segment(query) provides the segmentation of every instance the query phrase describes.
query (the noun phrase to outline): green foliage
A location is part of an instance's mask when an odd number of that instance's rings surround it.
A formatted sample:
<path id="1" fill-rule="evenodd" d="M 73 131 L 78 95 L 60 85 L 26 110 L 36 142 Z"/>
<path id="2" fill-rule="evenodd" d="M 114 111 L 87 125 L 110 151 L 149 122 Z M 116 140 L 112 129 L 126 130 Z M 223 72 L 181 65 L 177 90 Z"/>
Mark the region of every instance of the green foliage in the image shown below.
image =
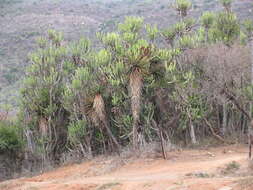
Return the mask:
<path id="1" fill-rule="evenodd" d="M 63 40 L 63 34 L 60 32 L 58 32 L 54 30 L 48 30 L 48 36 L 50 40 L 51 40 L 54 45 L 59 46 L 60 46 L 60 44 Z"/>
<path id="2" fill-rule="evenodd" d="M 24 129 L 26 134 L 32 130 L 35 135 L 33 139 L 28 139 L 33 141 L 36 146 L 36 150 L 43 159 L 52 159 L 55 151 L 62 147 L 58 144 L 60 140 L 64 143 L 67 139 L 60 139 L 59 136 L 66 131 L 66 126 L 61 125 L 69 119 L 62 117 L 68 114 L 61 102 L 63 95 L 65 83 L 69 78 L 69 74 L 73 73 L 75 66 L 71 53 L 70 48 L 67 48 L 61 45 L 62 43 L 63 37 L 62 33 L 50 30 L 47 38 L 42 38 L 38 41 L 39 49 L 31 54 L 29 56 L 32 63 L 27 70 L 27 76 L 24 81 L 24 85 L 21 91 L 21 112 L 24 112 L 23 119 L 25 122 Z M 28 117 L 32 120 L 26 121 Z M 29 123 L 34 126 L 32 128 Z M 57 144 L 57 146 L 53 145 Z"/>
<path id="3" fill-rule="evenodd" d="M 50 31 L 50 38 L 55 46 L 50 46 L 48 47 L 43 45 L 45 49 L 40 49 L 36 52 L 30 55 L 30 58 L 33 63 L 27 70 L 29 75 L 24 81 L 25 85 L 26 85 L 22 91 L 24 98 L 24 104 L 26 104 L 26 101 L 30 103 L 26 105 L 33 114 L 36 109 L 37 114 L 47 115 L 53 113 L 57 109 L 55 103 L 59 101 L 52 97 L 56 97 L 59 96 L 62 90 L 62 78 L 66 73 L 62 69 L 60 73 L 58 70 L 63 68 L 62 66 L 64 62 L 64 57 L 67 53 L 67 50 L 63 47 L 57 46 L 60 44 L 60 40 L 56 43 L 53 38 L 59 34 L 56 32 Z M 54 99 L 54 103 L 49 101 Z M 40 47 L 42 45 L 39 43 Z"/>
<path id="4" fill-rule="evenodd" d="M 75 146 L 82 142 L 87 134 L 86 135 L 86 130 L 87 124 L 85 120 L 78 120 L 80 121 L 71 122 L 68 127 L 68 140 L 69 140 L 71 144 Z"/>
<path id="5" fill-rule="evenodd" d="M 242 31 L 240 31 L 240 38 L 239 36 L 240 40 L 240 41 L 242 45 L 246 45 L 248 41 L 248 38 L 246 34 Z"/>
<path id="6" fill-rule="evenodd" d="M 21 148 L 23 143 L 22 142 L 21 137 L 20 130 L 14 123 L 7 121 L 0 121 L 0 152 L 15 151 L 20 151 L 20 147 Z"/>
<path id="7" fill-rule="evenodd" d="M 243 24 L 246 34 L 249 38 L 253 36 L 253 21 L 249 19 L 245 20 Z"/>
<path id="8" fill-rule="evenodd" d="M 184 21 L 186 31 L 190 31 L 196 23 L 195 19 L 193 18 L 186 18 L 188 19 L 184 19 L 184 20 L 183 23 Z"/>
<path id="9" fill-rule="evenodd" d="M 233 0 L 220 0 L 220 3 L 224 6 L 222 7 L 229 8 L 230 8 L 232 4 Z"/>
<path id="10" fill-rule="evenodd" d="M 143 18 L 139 17 L 126 17 L 124 23 L 120 24 L 119 25 L 118 27 L 121 32 L 126 33 L 138 33 L 142 27 L 143 23 Z"/>
<path id="11" fill-rule="evenodd" d="M 112 51 L 118 52 L 118 54 L 121 50 L 122 46 L 121 47 L 121 42 L 120 35 L 114 32 L 110 33 L 102 34 L 101 33 L 97 33 L 97 36 L 106 47 L 107 48 Z"/>
<path id="12" fill-rule="evenodd" d="M 164 37 L 169 44 L 173 45 L 173 43 L 176 37 L 177 32 L 176 31 L 174 28 L 167 28 L 169 29 L 164 29 L 166 30 L 162 31 L 163 38 Z"/>
<path id="13" fill-rule="evenodd" d="M 173 81 L 172 81 L 175 85 L 176 90 L 172 93 L 172 99 L 176 102 L 177 106 L 177 109 L 179 109 L 181 114 L 180 125 L 180 129 L 184 130 L 188 129 L 188 123 L 190 122 L 194 123 L 198 123 L 205 117 L 208 112 L 208 107 L 203 96 L 197 92 L 199 88 L 197 81 L 197 77 L 193 72 L 195 71 L 190 70 L 186 72 L 180 72 L 173 64 L 170 69 L 170 73 L 172 73 L 173 77 Z"/>
<path id="14" fill-rule="evenodd" d="M 70 49 L 72 56 L 73 60 L 75 65 L 79 65 L 84 64 L 86 63 L 87 59 L 86 57 L 90 50 L 90 42 L 89 40 L 85 38 L 81 38 L 78 42 L 79 43 L 75 43 L 71 45 L 71 51 Z"/>
<path id="15" fill-rule="evenodd" d="M 211 29 L 209 34 L 211 39 L 214 41 L 223 41 L 225 44 L 230 45 L 239 37 L 240 33 L 240 27 L 239 23 L 235 14 L 231 13 L 220 12 L 216 17 L 215 24 L 213 28 Z"/>
<path id="16" fill-rule="evenodd" d="M 189 0 L 176 0 L 175 7 L 179 14 L 179 15 L 183 17 L 187 16 L 188 11 L 191 7 L 192 4 L 191 3 Z"/>
<path id="17" fill-rule="evenodd" d="M 158 29 L 156 25 L 155 26 L 147 25 L 146 26 L 146 30 L 148 34 L 149 39 L 152 41 L 154 41 L 157 36 L 159 31 L 158 30 Z"/>
<path id="18" fill-rule="evenodd" d="M 202 16 L 201 17 L 201 23 L 204 28 L 207 29 L 211 28 L 213 25 L 215 20 L 215 16 L 214 13 L 210 12 L 204 12 Z"/>
<path id="19" fill-rule="evenodd" d="M 107 50 L 103 49 L 101 50 L 93 56 L 93 65 L 91 66 L 96 67 L 102 66 L 100 67 L 106 67 L 108 63 L 110 63 L 112 58 L 111 57 L 110 51 L 109 53 Z"/>
<path id="20" fill-rule="evenodd" d="M 47 44 L 47 39 L 43 37 L 40 37 L 36 39 L 36 42 L 40 48 L 46 48 Z"/>
<path id="21" fill-rule="evenodd" d="M 57 151 L 55 139 L 60 139 L 60 135 L 69 139 L 59 143 L 70 145 L 84 155 L 86 151 L 99 153 L 107 149 L 114 150 L 111 141 L 118 140 L 120 145 L 127 145 L 134 142 L 131 137 L 137 134 L 145 141 L 150 142 L 157 139 L 156 124 L 162 127 L 165 135 L 177 133 L 183 139 L 187 136 L 188 124 L 193 123 L 204 127 L 203 123 L 209 116 L 213 110 L 212 103 L 219 107 L 217 102 L 220 96 L 224 96 L 219 88 L 216 92 L 206 92 L 206 84 L 213 80 L 208 78 L 209 66 L 213 69 L 213 65 L 205 65 L 209 55 L 209 48 L 217 42 L 231 46 L 240 38 L 242 42 L 246 42 L 246 31 L 251 31 L 249 24 L 245 28 L 245 33 L 240 30 L 239 22 L 234 14 L 228 11 L 215 14 L 208 12 L 204 13 L 200 20 L 200 28 L 198 21 L 192 18 L 184 18 L 192 5 L 188 0 L 176 0 L 176 7 L 181 16 L 181 20 L 168 28 L 161 31 L 154 25 L 144 25 L 142 17 L 126 17 L 125 21 L 119 24 L 117 30 L 107 33 L 97 33 L 97 38 L 102 43 L 97 45 L 98 49 L 92 49 L 93 45 L 88 39 L 83 38 L 76 42 L 62 45 L 63 35 L 58 32 L 50 30 L 47 38 L 38 38 L 39 49 L 30 55 L 32 64 L 28 69 L 22 92 L 23 117 L 30 117 L 35 127 L 29 128 L 38 134 L 46 130 L 51 130 L 49 134 L 38 135 L 37 142 L 47 154 Z M 165 128 L 175 115 L 179 115 L 174 128 Z M 170 46 L 166 46 L 158 36 L 159 32 Z M 247 97 L 246 89 L 241 88 L 244 94 L 242 99 Z M 233 86 L 222 81 L 222 85 L 228 87 Z M 231 94 L 238 93 L 232 87 Z M 103 132 L 108 131 L 106 136 Z"/>
<path id="22" fill-rule="evenodd" d="M 179 22 L 175 24 L 174 27 L 175 32 L 178 36 L 182 36 L 184 33 L 186 29 L 186 24 L 183 22 Z"/>
<path id="23" fill-rule="evenodd" d="M 198 40 L 201 44 L 201 42 L 205 42 L 206 38 L 207 36 L 208 38 L 208 33 L 206 33 L 206 30 L 202 27 L 200 27 L 196 32 L 196 34 L 194 35 L 198 36 Z"/>
<path id="24" fill-rule="evenodd" d="M 178 42 L 179 42 L 179 47 L 183 50 L 194 48 L 196 46 L 196 42 L 197 42 L 196 36 L 185 35 L 186 36 L 182 36 L 184 37 L 180 38 Z"/>

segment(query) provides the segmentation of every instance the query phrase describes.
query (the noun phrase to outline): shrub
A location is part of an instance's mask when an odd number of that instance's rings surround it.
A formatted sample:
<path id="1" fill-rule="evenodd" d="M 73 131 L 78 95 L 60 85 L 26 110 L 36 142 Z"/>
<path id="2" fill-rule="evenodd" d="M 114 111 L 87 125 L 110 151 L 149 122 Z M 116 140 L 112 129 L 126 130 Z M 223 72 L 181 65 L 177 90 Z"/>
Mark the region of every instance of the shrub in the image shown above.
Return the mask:
<path id="1" fill-rule="evenodd" d="M 227 175 L 232 174 L 240 168 L 240 164 L 238 162 L 234 161 L 233 161 L 229 163 L 223 168 L 222 168 L 221 172 L 223 175 Z"/>
<path id="2" fill-rule="evenodd" d="M 14 124 L 10 122 L 6 121 L 0 121 L 0 150 L 1 152 L 16 151 L 22 147 L 22 141 L 20 136 L 18 127 Z"/>
<path id="3" fill-rule="evenodd" d="M 69 123 L 71 124 L 68 127 L 68 137 L 71 144 L 75 145 L 81 143 L 82 139 L 84 139 L 85 134 L 85 130 L 86 122 L 83 120 L 81 121 Z"/>

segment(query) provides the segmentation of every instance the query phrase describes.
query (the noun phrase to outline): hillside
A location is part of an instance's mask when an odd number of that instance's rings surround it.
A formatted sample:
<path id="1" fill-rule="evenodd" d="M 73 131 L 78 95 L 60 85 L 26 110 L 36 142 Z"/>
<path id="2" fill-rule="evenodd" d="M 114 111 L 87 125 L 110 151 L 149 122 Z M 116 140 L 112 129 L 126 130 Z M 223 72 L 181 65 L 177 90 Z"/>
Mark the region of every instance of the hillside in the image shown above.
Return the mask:
<path id="1" fill-rule="evenodd" d="M 122 21 L 125 16 L 130 15 L 136 15 L 144 17 L 147 23 L 159 23 L 159 28 L 163 28 L 176 21 L 177 17 L 174 10 L 168 6 L 173 0 L 142 0 L 140 1 L 128 0 L 57 0 L 53 1 L 49 0 L 1 0 L 0 3 L 0 90 L 0 105 L 8 103 L 17 106 L 18 102 L 18 91 L 22 84 L 21 80 L 24 75 L 26 67 L 29 63 L 27 56 L 35 47 L 35 39 L 39 36 L 44 35 L 48 29 L 55 29 L 63 32 L 65 36 L 65 40 L 75 40 L 85 35 L 94 40 L 96 31 L 105 31 L 112 30 L 119 21 Z M 240 19 L 246 18 L 253 18 L 253 4 L 252 0 L 236 0 L 233 5 L 233 9 L 238 15 Z M 203 11 L 212 10 L 219 10 L 218 2 L 213 0 L 194 0 L 192 9 L 190 13 L 193 16 L 199 16 Z"/>
<path id="2" fill-rule="evenodd" d="M 153 190 L 157 189 L 172 190 L 251 190 L 253 187 L 252 176 L 250 175 L 252 172 L 248 167 L 248 162 L 246 159 L 246 148 L 240 145 L 228 146 L 216 148 L 211 148 L 200 150 L 189 150 L 168 152 L 169 160 L 161 160 L 154 154 L 143 155 L 143 158 L 135 159 L 130 159 L 123 156 L 106 158 L 102 157 L 79 164 L 69 165 L 50 172 L 44 173 L 38 176 L 30 178 L 24 178 L 2 182 L 0 185 L 0 190 L 6 190 L 10 189 L 15 190 L 91 190 Z"/>

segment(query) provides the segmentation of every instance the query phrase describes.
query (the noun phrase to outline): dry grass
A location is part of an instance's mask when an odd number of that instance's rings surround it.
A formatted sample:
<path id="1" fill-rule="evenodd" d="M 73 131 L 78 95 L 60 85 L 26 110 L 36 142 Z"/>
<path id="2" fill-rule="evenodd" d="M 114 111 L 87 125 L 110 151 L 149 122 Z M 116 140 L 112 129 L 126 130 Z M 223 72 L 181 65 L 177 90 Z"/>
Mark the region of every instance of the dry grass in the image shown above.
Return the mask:
<path id="1" fill-rule="evenodd" d="M 248 162 L 248 166 L 249 170 L 253 172 L 253 160 L 249 160 Z"/>
<path id="2" fill-rule="evenodd" d="M 96 190 L 102 190 L 111 189 L 112 187 L 120 185 L 121 184 L 116 182 L 114 183 L 110 183 L 104 184 L 97 188 Z"/>
<path id="3" fill-rule="evenodd" d="M 205 178 L 212 178 L 216 176 L 214 174 L 210 174 L 205 172 L 196 172 L 194 173 L 188 173 L 184 176 L 190 177 Z"/>
<path id="4" fill-rule="evenodd" d="M 121 159 L 125 159 L 123 160 L 130 159 L 145 158 L 152 159 L 159 158 L 163 158 L 161 146 L 160 142 L 153 142 L 151 143 L 147 143 L 142 146 L 139 150 L 132 151 L 132 148 L 130 147 L 125 147 L 121 153 Z M 165 152 L 169 152 L 174 150 L 178 150 L 179 149 L 176 145 L 168 143 L 165 143 Z"/>
<path id="5" fill-rule="evenodd" d="M 6 189 L 8 187 L 8 183 L 4 182 L 2 183 L 0 183 L 0 189 Z"/>
<path id="6" fill-rule="evenodd" d="M 240 167 L 241 167 L 239 163 L 235 161 L 233 161 L 227 164 L 223 167 L 218 168 L 219 173 L 223 176 L 227 176 L 229 175 L 236 174 L 234 173 L 240 169 Z"/>
<path id="7" fill-rule="evenodd" d="M 127 164 L 132 163 L 138 159 L 153 160 L 158 158 L 162 158 L 162 154 L 160 146 L 160 143 L 149 143 L 151 144 L 147 144 L 137 151 L 132 151 L 132 147 L 125 147 L 121 152 L 120 156 L 112 155 L 108 156 L 104 155 L 93 159 L 94 165 L 86 174 L 88 176 L 98 176 L 110 173 L 117 170 L 117 169 L 121 168 Z M 176 150 L 175 146 L 170 144 L 169 146 L 168 143 L 165 147 L 166 152 Z"/>
<path id="8" fill-rule="evenodd" d="M 15 182 L 14 184 L 14 180 L 11 180 L 7 181 L 0 183 L 0 190 L 10 190 L 16 188 L 22 189 L 21 188 L 21 186 L 24 184 L 21 182 Z"/>
<path id="9" fill-rule="evenodd" d="M 249 177 L 248 177 L 238 180 L 237 182 L 238 186 L 237 184 L 238 190 L 252 190 L 253 188 L 253 176 Z"/>

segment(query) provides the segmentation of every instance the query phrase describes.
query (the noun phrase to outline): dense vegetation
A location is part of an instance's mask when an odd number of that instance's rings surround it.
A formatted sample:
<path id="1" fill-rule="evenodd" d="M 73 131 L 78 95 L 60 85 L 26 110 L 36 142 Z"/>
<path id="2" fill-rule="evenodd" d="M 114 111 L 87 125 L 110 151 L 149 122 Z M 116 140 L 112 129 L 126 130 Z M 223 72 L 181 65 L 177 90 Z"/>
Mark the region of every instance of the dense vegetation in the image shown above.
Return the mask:
<path id="1" fill-rule="evenodd" d="M 199 144 L 209 137 L 213 137 L 223 143 L 231 143 L 244 140 L 246 136 L 249 122 L 252 115 L 252 81 L 253 47 L 252 43 L 253 29 L 252 19 L 240 22 L 231 9 L 232 0 L 221 0 L 224 10 L 218 13 L 206 12 L 197 20 L 190 17 L 188 12 L 192 5 L 188 0 L 176 0 L 174 7 L 178 13 L 178 23 L 159 30 L 156 25 L 146 25 L 141 17 L 126 17 L 125 21 L 119 24 L 116 31 L 108 33 L 97 33 L 97 37 L 100 42 L 100 48 L 96 48 L 90 40 L 84 37 L 78 41 L 70 43 L 66 43 L 61 32 L 50 30 L 47 36 L 37 39 L 38 49 L 29 55 L 32 64 L 27 70 L 24 87 L 21 91 L 21 107 L 19 115 L 21 134 L 17 130 L 0 126 L 3 135 L 0 135 L 0 149 L 6 147 L 6 143 L 13 149 L 23 146 L 27 153 L 34 155 L 42 161 L 42 167 L 60 160 L 63 154 L 70 152 L 85 158 L 89 158 L 102 153 L 121 153 L 123 147 L 130 146 L 136 151 L 151 142 L 162 141 L 163 145 L 172 143 L 184 145 L 193 144 Z M 16 131 L 12 135 L 10 142 L 5 140 L 11 131 Z M 16 142 L 21 136 L 25 139 L 26 143 Z"/>

